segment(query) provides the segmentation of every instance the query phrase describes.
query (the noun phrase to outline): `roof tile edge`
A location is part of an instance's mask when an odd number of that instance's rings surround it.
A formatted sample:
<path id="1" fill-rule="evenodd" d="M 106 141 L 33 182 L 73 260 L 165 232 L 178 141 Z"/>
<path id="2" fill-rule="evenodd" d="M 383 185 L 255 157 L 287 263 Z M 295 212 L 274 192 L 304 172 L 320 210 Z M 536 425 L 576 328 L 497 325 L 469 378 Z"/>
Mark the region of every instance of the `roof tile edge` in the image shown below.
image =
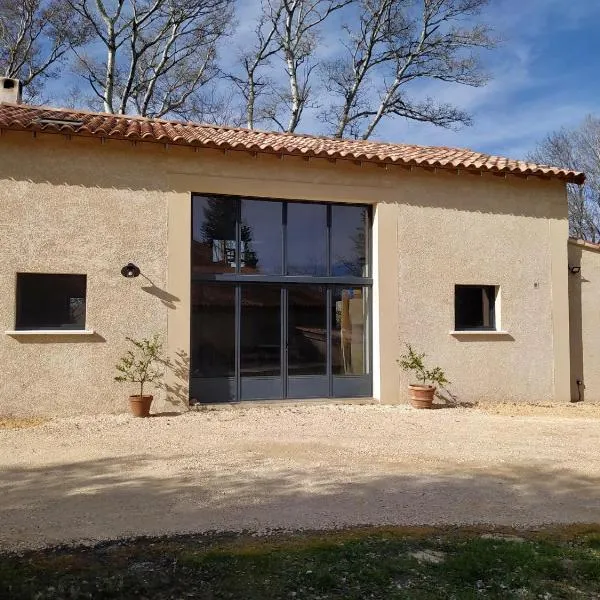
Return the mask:
<path id="1" fill-rule="evenodd" d="M 530 176 L 563 180 L 567 183 L 582 184 L 585 180 L 585 174 L 577 171 L 489 155 L 463 148 L 456 148 L 387 143 L 368 140 L 350 140 L 292 133 L 266 131 L 151 118 L 134 115 L 120 115 L 23 104 L 0 103 L 0 129 L 40 131 L 48 133 L 67 133 L 80 136 L 154 142 L 185 146 L 247 151 L 261 153 L 391 164 L 432 169 L 485 172 L 502 175 Z M 145 123 L 152 124 L 152 134 L 141 127 Z M 73 126 L 64 123 L 67 119 L 73 121 Z M 51 123 L 54 118 L 56 126 Z"/>

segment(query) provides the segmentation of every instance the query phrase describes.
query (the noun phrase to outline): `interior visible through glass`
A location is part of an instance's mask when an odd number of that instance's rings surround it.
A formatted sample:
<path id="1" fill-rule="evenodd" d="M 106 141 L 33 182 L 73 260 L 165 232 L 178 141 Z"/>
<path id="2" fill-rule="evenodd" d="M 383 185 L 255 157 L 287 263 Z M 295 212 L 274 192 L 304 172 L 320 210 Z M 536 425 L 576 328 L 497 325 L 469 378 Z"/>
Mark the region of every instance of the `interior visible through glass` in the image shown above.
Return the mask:
<path id="1" fill-rule="evenodd" d="M 495 329 L 495 286 L 464 285 L 455 285 L 455 330 L 484 329 Z"/>
<path id="2" fill-rule="evenodd" d="M 288 372 L 289 376 L 298 375 L 318 375 L 326 373 L 327 357 L 326 296 L 326 287 L 317 285 L 300 285 L 288 287 Z"/>
<path id="3" fill-rule="evenodd" d="M 241 290 L 240 356 L 240 373 L 242 377 L 271 376 L 281 376 L 281 290 L 280 286 L 254 284 L 256 285 L 242 285 Z"/>
<path id="4" fill-rule="evenodd" d="M 16 329 L 62 329 L 85 330 L 86 306 L 86 292 L 87 280 L 86 275 L 62 274 L 17 273 L 17 294 Z"/>
<path id="5" fill-rule="evenodd" d="M 192 376 L 199 377 L 235 377 L 235 344 L 236 340 L 235 317 L 235 286 L 224 284 L 210 284 L 193 282 L 191 287 L 192 301 L 191 328 L 191 337 L 193 341 L 191 353 L 191 362 Z"/>
<path id="6" fill-rule="evenodd" d="M 333 288 L 332 309 L 333 314 L 331 339 L 332 349 L 332 370 L 334 375 L 362 375 L 368 372 L 367 316 L 368 310 L 366 288 L 343 288 Z"/>

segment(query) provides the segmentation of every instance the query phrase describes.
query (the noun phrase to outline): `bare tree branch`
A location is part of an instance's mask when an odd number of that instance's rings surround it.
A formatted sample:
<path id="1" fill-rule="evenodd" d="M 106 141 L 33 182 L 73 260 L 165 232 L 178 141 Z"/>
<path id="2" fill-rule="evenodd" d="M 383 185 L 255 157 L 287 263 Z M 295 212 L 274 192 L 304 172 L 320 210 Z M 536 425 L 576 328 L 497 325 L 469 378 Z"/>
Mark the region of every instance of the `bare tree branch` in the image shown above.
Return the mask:
<path id="1" fill-rule="evenodd" d="M 538 163 L 554 165 L 574 170 L 580 170 L 586 172 L 586 183 L 581 186 L 571 184 L 567 186 L 569 209 L 569 227 L 571 236 L 593 242 L 600 242 L 600 118 L 588 116 L 580 126 L 573 130 L 562 129 L 548 135 L 527 158 Z"/>
<path id="2" fill-rule="evenodd" d="M 237 84 L 245 100 L 246 124 L 248 128 L 254 128 L 256 104 L 260 95 L 270 81 L 258 77 L 258 71 L 262 66 L 267 65 L 271 57 L 282 50 L 281 41 L 276 37 L 277 27 L 282 15 L 283 7 L 282 3 L 274 4 L 265 3 L 263 0 L 261 16 L 255 30 L 256 38 L 256 44 L 250 51 L 245 53 L 241 58 L 245 73 L 245 79 L 238 79 Z"/>
<path id="3" fill-rule="evenodd" d="M 144 116 L 162 116 L 171 112 L 177 112 L 196 95 L 200 96 L 200 89 L 216 75 L 217 44 L 228 32 L 232 20 L 234 0 L 66 0 L 89 24 L 90 28 L 97 32 L 96 41 L 102 42 L 103 58 L 97 58 L 97 47 L 91 48 L 88 55 L 79 54 L 78 68 L 96 92 L 100 91 L 105 111 L 124 114 L 134 109 Z M 200 107 L 200 101 L 193 104 Z"/>
<path id="4" fill-rule="evenodd" d="M 326 89 L 338 99 L 320 117 L 330 125 L 335 136 L 340 138 L 346 135 L 368 139 L 384 117 L 392 115 L 428 122 L 444 127 L 470 123 L 469 117 L 465 112 L 446 104 L 437 105 L 432 98 L 422 101 L 411 99 L 407 93 L 408 85 L 416 81 L 428 79 L 473 86 L 483 85 L 487 80 L 475 51 L 484 48 L 493 48 L 497 42 L 491 35 L 489 28 L 482 25 L 460 26 L 463 21 L 476 18 L 489 0 L 360 0 L 361 12 L 356 25 L 345 27 L 347 40 L 344 44 L 346 55 L 326 64 L 323 71 Z"/>
<path id="5" fill-rule="evenodd" d="M 351 4 L 355 0 L 269 0 L 281 9 L 281 17 L 276 24 L 275 38 L 282 48 L 286 71 L 289 84 L 289 95 L 287 105 L 289 113 L 288 121 L 285 131 L 292 132 L 296 130 L 304 110 L 307 106 L 311 95 L 311 76 L 315 66 L 311 60 L 319 39 L 319 27 L 334 13 Z"/>
<path id="6" fill-rule="evenodd" d="M 45 79 L 57 76 L 56 66 L 66 58 L 66 54 L 73 48 L 82 45 L 89 37 L 89 30 L 65 0 L 0 0 L 0 72 L 3 76 L 20 79 L 26 91 L 31 95 L 38 93 Z"/>

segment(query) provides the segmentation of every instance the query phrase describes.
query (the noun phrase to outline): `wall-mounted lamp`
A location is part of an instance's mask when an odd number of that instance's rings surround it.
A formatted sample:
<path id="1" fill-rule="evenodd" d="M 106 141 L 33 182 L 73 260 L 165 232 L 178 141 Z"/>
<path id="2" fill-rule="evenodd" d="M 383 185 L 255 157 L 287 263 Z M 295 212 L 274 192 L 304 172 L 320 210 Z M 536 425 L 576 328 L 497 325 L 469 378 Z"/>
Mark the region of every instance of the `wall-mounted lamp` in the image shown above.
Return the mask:
<path id="1" fill-rule="evenodd" d="M 134 278 L 139 276 L 141 271 L 139 267 L 134 264 L 130 262 L 121 269 L 121 273 L 123 277 L 130 278 Z"/>
<path id="2" fill-rule="evenodd" d="M 570 265 L 569 268 L 570 273 L 572 274 L 576 274 L 580 273 L 581 269 L 581 267 L 580 266 Z"/>

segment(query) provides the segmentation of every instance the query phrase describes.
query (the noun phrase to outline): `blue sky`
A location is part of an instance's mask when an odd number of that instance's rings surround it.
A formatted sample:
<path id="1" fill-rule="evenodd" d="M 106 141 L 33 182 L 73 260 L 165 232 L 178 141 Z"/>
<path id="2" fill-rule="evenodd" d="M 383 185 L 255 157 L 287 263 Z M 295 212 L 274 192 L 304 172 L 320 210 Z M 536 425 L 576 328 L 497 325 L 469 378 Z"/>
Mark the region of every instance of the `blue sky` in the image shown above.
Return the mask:
<path id="1" fill-rule="evenodd" d="M 387 120 L 375 133 L 374 138 L 393 142 L 466 147 L 489 153 L 519 158 L 524 158 L 547 133 L 564 126 L 576 126 L 589 113 L 600 115 L 600 0 L 491 0 L 489 7 L 482 16 L 503 40 L 501 47 L 483 55 L 486 66 L 493 79 L 483 88 L 431 83 L 421 86 L 420 93 L 456 104 L 473 114 L 474 125 L 453 131 L 402 119 Z"/>
<path id="2" fill-rule="evenodd" d="M 396 118 L 382 122 L 372 138 L 385 141 L 473 148 L 480 151 L 522 159 L 549 133 L 561 127 L 576 127 L 587 114 L 600 115 L 600 0 L 490 0 L 490 5 L 482 16 L 482 20 L 492 26 L 503 42 L 500 48 L 483 53 L 484 64 L 493 79 L 485 87 L 477 88 L 424 81 L 413 89 L 416 96 L 431 97 L 455 104 L 472 113 L 474 125 L 454 131 Z M 226 69 L 237 54 L 251 38 L 260 5 L 259 0 L 238 0 L 237 31 L 221 51 L 221 63 Z M 323 33 L 319 49 L 320 57 L 327 57 L 332 48 L 339 47 L 340 22 L 334 18 Z M 307 111 L 298 132 L 323 133 L 324 127 L 317 117 L 319 108 Z M 58 81 L 48 87 L 55 92 Z M 70 76 L 67 81 L 76 82 L 78 78 Z"/>
<path id="3" fill-rule="evenodd" d="M 431 92 L 470 111 L 474 118 L 474 125 L 456 132 L 399 120 L 390 122 L 377 134 L 392 141 L 474 148 L 481 151 L 522 159 L 549 132 L 564 126 L 569 127 L 579 124 L 586 114 L 600 114 L 600 0 L 492 0 L 485 17 L 504 42 L 500 48 L 487 53 L 485 61 L 493 79 L 486 87 L 477 89 L 460 86 L 432 86 Z"/>
<path id="4" fill-rule="evenodd" d="M 375 132 L 373 139 L 395 142 L 472 148 L 483 152 L 522 159 L 550 132 L 559 128 L 577 126 L 587 114 L 600 114 L 600 0 L 490 0 L 490 5 L 482 15 L 482 20 L 490 25 L 502 40 L 501 47 L 483 54 L 484 63 L 493 80 L 481 88 L 426 82 L 416 88 L 414 93 L 454 103 L 472 114 L 474 125 L 454 131 L 397 118 L 384 121 Z M 251 33 L 259 4 L 257 0 L 241 0 L 235 42 L 240 48 Z M 323 33 L 321 52 L 327 55 L 327 48 L 334 48 L 340 36 L 339 23 L 332 21 Z M 321 133 L 323 128 L 314 111 L 302 121 L 299 132 Z"/>

